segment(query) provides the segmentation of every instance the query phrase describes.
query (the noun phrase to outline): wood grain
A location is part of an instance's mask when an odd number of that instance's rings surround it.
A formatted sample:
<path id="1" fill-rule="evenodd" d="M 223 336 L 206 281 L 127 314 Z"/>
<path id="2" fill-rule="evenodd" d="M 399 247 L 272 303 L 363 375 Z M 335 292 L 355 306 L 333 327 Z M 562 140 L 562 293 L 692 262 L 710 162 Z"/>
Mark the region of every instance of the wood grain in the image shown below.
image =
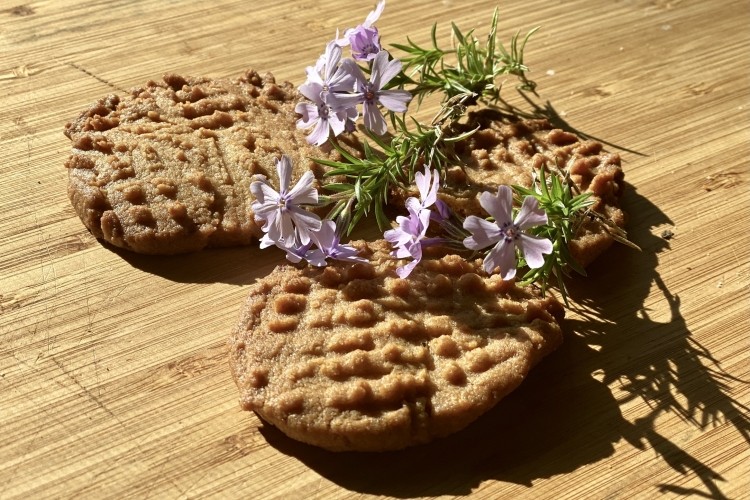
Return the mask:
<path id="1" fill-rule="evenodd" d="M 466 431 L 428 446 L 382 455 L 331 454 L 292 442 L 239 408 L 223 347 L 248 286 L 282 260 L 273 250 L 229 249 L 163 259 L 126 254 L 102 245 L 88 234 L 67 201 L 64 163 L 70 147 L 62 125 L 95 99 L 171 73 L 234 77 L 250 66 L 298 84 L 330 36 L 365 19 L 371 2 L 297 1 L 288 2 L 112 0 L 0 1 L 0 426 L 0 498 L 175 498 L 198 497 L 307 498 L 474 496 L 478 498 L 628 498 L 677 497 L 750 498 L 750 382 L 748 305 L 750 278 L 749 204 L 750 110 L 750 4 L 744 0 L 575 0 L 555 2 L 508 0 L 500 4 L 502 38 L 541 24 L 526 53 L 541 92 L 538 102 L 580 132 L 603 140 L 622 155 L 630 188 L 623 202 L 631 214 L 630 235 L 643 252 L 616 246 L 571 285 L 574 302 L 565 323 L 566 344 L 534 371 L 522 387 Z M 483 0 L 390 0 L 378 25 L 386 43 L 427 42 L 433 21 L 447 44 L 449 20 L 484 34 L 495 3 Z"/>

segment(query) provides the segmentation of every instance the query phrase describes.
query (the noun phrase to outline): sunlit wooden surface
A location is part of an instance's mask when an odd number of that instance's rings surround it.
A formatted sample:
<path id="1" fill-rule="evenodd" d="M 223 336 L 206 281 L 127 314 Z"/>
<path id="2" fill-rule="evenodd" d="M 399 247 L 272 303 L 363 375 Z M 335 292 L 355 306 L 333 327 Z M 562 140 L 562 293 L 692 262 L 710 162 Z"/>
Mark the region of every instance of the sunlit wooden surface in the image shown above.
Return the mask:
<path id="1" fill-rule="evenodd" d="M 237 498 L 329 498 L 475 495 L 480 498 L 651 498 L 660 494 L 750 498 L 750 383 L 748 303 L 750 277 L 748 159 L 750 155 L 750 5 L 747 1 L 651 0 L 508 0 L 501 3 L 501 39 L 541 24 L 525 55 L 545 105 L 581 133 L 599 138 L 621 153 L 629 187 L 623 203 L 631 215 L 630 236 L 644 251 L 615 247 L 590 268 L 590 277 L 571 284 L 574 303 L 567 316 L 565 346 L 541 364 L 518 390 L 465 432 L 424 447 L 381 455 L 331 454 L 293 442 L 240 408 L 223 349 L 249 284 L 283 260 L 278 252 L 253 248 L 209 251 L 166 259 L 115 252 L 88 235 L 67 199 L 65 160 L 71 146 L 62 133 L 64 123 L 99 97 L 157 79 L 166 71 L 194 75 L 237 76 L 250 66 L 298 85 L 333 33 L 363 21 L 371 2 L 287 1 L 46 0 L 27 3 L 0 0 L 0 498 L 177 498 L 222 496 Z M 483 35 L 496 4 L 482 0 L 390 0 L 378 24 L 384 43 L 426 42 L 433 21 L 446 44 L 450 19 Z"/>

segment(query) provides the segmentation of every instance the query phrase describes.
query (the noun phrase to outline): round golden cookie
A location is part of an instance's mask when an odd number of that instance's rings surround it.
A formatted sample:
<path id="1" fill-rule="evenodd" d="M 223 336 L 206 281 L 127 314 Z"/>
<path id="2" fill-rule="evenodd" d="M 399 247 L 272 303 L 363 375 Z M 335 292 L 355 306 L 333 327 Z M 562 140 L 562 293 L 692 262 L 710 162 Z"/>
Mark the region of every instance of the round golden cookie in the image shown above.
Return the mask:
<path id="1" fill-rule="evenodd" d="M 551 297 L 541 298 L 532 291 L 483 273 L 480 260 L 469 262 L 457 255 L 434 256 L 422 261 L 407 279 L 398 278 L 394 269 L 404 262 L 391 259 L 388 244 L 381 240 L 372 243 L 358 242 L 354 244 L 370 262 L 353 264 L 333 261 L 326 268 L 282 266 L 253 284 L 229 343 L 231 370 L 240 392 L 241 405 L 295 439 L 331 450 L 384 451 L 424 443 L 463 429 L 521 383 L 531 368 L 563 341 L 559 321 L 564 314 L 561 305 Z"/>
<path id="2" fill-rule="evenodd" d="M 288 82 L 277 84 L 270 73 L 263 76 L 252 70 L 239 79 L 219 79 L 186 77 L 170 74 L 158 82 L 151 81 L 122 98 L 112 94 L 93 104 L 74 121 L 66 125 L 65 133 L 72 141 L 73 151 L 66 164 L 69 171 L 69 195 L 75 210 L 92 234 L 117 246 L 141 253 L 170 254 L 193 251 L 212 246 L 230 246 L 248 244 L 261 233 L 254 221 L 249 185 L 254 174 L 265 174 L 277 186 L 275 162 L 283 153 L 290 156 L 294 167 L 293 180 L 311 168 L 319 179 L 323 169 L 310 159 L 327 157 L 326 153 L 306 142 L 304 133 L 296 129 L 294 107 L 299 98 L 296 89 Z"/>

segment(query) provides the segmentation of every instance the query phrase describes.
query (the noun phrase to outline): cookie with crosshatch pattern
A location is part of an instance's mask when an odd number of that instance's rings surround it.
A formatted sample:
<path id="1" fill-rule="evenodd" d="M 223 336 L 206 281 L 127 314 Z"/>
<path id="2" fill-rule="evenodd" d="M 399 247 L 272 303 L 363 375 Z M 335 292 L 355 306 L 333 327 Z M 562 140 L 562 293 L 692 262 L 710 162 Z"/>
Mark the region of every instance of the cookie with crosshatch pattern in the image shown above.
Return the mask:
<path id="1" fill-rule="evenodd" d="M 238 79 L 218 79 L 167 74 L 162 81 L 150 81 L 121 98 L 112 94 L 93 104 L 65 128 L 65 133 L 72 141 L 72 152 L 66 164 L 69 174 L 69 196 L 78 215 L 93 235 L 125 249 L 147 254 L 172 254 L 199 250 L 205 247 L 248 245 L 262 234 L 253 217 L 249 187 L 253 174 L 264 174 L 277 186 L 275 162 L 283 153 L 291 156 L 294 180 L 310 169 L 320 178 L 324 170 L 309 158 L 329 157 L 328 153 L 307 143 L 305 135 L 296 128 L 297 115 L 293 110 L 300 97 L 290 82 L 277 83 L 271 74 L 261 75 L 251 69 Z"/>
<path id="2" fill-rule="evenodd" d="M 562 306 L 551 297 L 542 298 L 534 291 L 483 273 L 480 261 L 468 261 L 462 256 L 448 254 L 427 256 L 406 279 L 399 279 L 394 269 L 404 262 L 393 259 L 386 241 L 352 243 L 370 263 L 344 263 L 332 261 L 324 268 L 284 265 L 257 281 L 251 288 L 229 342 L 231 372 L 239 388 L 241 405 L 293 438 L 331 450 L 384 451 L 425 443 L 465 428 L 521 383 L 531 368 L 561 343 Z"/>

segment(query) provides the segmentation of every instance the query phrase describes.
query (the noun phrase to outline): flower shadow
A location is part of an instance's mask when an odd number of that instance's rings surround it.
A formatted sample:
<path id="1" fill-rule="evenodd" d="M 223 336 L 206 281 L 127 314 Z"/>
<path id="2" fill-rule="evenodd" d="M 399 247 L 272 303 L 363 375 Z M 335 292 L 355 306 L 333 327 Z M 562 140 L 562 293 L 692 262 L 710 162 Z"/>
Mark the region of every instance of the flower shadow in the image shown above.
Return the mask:
<path id="1" fill-rule="evenodd" d="M 666 413 L 674 414 L 702 430 L 726 420 L 750 444 L 750 420 L 748 408 L 727 395 L 727 382 L 733 378 L 722 370 L 719 362 L 694 339 L 680 311 L 680 297 L 669 291 L 657 270 L 658 254 L 669 249 L 669 241 L 652 233 L 652 228 L 672 223 L 658 208 L 631 188 L 627 196 L 628 211 L 639 216 L 628 228 L 629 237 L 644 250 L 636 256 L 628 256 L 629 249 L 621 247 L 613 249 L 607 261 L 619 263 L 615 267 L 603 262 L 595 262 L 589 272 L 597 279 L 574 282 L 569 291 L 576 303 L 581 305 L 585 320 L 572 321 L 573 327 L 587 344 L 598 351 L 590 366 L 590 371 L 602 373 L 602 382 L 608 385 L 619 383 L 621 391 L 627 394 L 619 404 L 639 399 L 648 404 L 651 412 L 628 423 L 628 429 L 623 435 L 630 443 L 639 447 L 648 445 L 675 470 L 684 475 L 695 474 L 707 490 L 687 489 L 667 484 L 658 485 L 660 491 L 716 498 L 725 498 L 716 481 L 723 480 L 719 474 L 660 433 L 656 426 L 656 419 Z M 666 323 L 653 320 L 644 304 L 653 284 L 660 290 L 671 316 Z M 620 290 L 611 288 L 613 283 L 629 283 Z"/>
<path id="2" fill-rule="evenodd" d="M 418 495 L 466 495 L 489 479 L 531 487 L 536 480 L 570 472 L 614 455 L 615 443 L 624 440 L 642 451 L 649 447 L 675 471 L 697 476 L 705 487 L 705 491 L 666 484 L 653 485 L 663 492 L 725 498 L 719 487 L 722 476 L 663 435 L 656 426 L 656 418 L 671 411 L 702 429 L 720 419 L 729 420 L 743 437 L 750 442 L 750 424 L 746 409 L 726 394 L 723 375 L 716 361 L 692 337 L 679 310 L 679 298 L 670 294 L 657 272 L 657 253 L 668 249 L 668 242 L 652 234 L 650 229 L 670 222 L 666 215 L 633 189 L 627 191 L 623 202 L 627 211 L 638 216 L 629 229 L 630 238 L 645 251 L 639 253 L 620 245 L 589 269 L 592 277 L 570 283 L 569 291 L 584 318 L 565 320 L 566 340 L 562 347 L 536 367 L 520 387 L 465 430 L 433 443 L 397 452 L 379 453 L 330 453 L 289 439 L 268 424 L 260 430 L 271 446 L 298 459 L 328 479 L 354 492 L 406 498 Z M 644 305 L 654 282 L 664 294 L 672 315 L 671 321 L 662 324 L 649 318 Z M 650 412 L 632 422 L 624 418 L 620 407 L 637 397 L 649 404 Z M 620 380 L 628 398 L 617 401 L 610 386 Z M 627 287 L 612 289 L 612 283 L 628 283 Z"/>
<path id="3" fill-rule="evenodd" d="M 649 155 L 608 141 L 601 138 L 586 133 L 570 124 L 555 108 L 550 101 L 546 101 L 541 105 L 533 99 L 529 97 L 528 93 L 520 89 L 516 89 L 518 94 L 530 109 L 530 111 L 516 106 L 505 100 L 500 99 L 498 110 L 511 115 L 524 118 L 546 118 L 553 127 L 572 133 L 583 139 L 596 141 L 606 146 L 614 148 L 624 152 L 644 157 Z"/>

